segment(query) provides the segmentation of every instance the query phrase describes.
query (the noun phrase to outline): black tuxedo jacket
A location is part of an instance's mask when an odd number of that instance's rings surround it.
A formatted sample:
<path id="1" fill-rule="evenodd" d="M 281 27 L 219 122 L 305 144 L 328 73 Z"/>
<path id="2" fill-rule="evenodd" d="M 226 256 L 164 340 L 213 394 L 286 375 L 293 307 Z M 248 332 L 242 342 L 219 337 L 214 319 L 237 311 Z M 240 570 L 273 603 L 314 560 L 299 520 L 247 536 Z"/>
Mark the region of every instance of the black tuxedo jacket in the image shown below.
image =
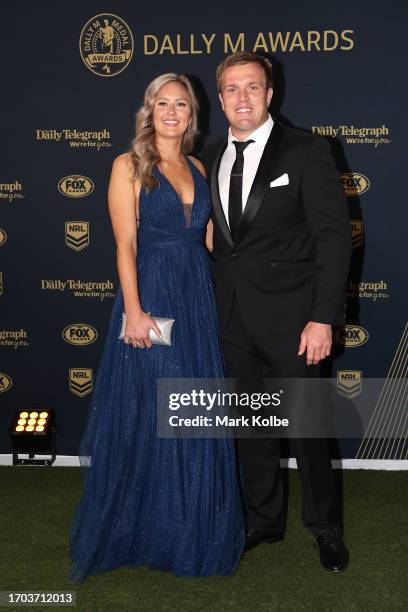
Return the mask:
<path id="1" fill-rule="evenodd" d="M 235 294 L 246 329 L 254 333 L 300 332 L 308 321 L 344 325 L 345 287 L 348 273 L 351 248 L 351 231 L 346 199 L 328 144 L 323 138 L 282 126 L 275 120 L 273 129 L 265 147 L 240 223 L 237 241 L 233 243 L 220 200 L 218 178 L 220 161 L 227 144 L 226 139 L 213 155 L 203 156 L 210 181 L 213 207 L 214 239 L 213 257 L 215 286 L 221 329 L 227 325 L 233 298 Z M 289 176 L 289 185 L 270 187 L 270 183 L 285 173 Z"/>

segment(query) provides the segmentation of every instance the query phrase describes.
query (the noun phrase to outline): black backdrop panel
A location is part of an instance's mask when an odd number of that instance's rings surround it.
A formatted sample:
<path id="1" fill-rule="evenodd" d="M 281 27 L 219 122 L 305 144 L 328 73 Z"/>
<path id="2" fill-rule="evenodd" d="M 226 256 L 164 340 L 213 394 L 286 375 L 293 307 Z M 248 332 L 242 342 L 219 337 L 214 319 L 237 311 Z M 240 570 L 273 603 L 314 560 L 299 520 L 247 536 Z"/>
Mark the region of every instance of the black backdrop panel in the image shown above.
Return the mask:
<path id="1" fill-rule="evenodd" d="M 337 342 L 329 376 L 340 377 L 348 370 L 355 379 L 401 375 L 406 367 L 406 282 L 404 254 L 406 223 L 403 165 L 408 125 L 403 114 L 408 102 L 404 75 L 406 7 L 389 8 L 381 2 L 357 3 L 346 0 L 340 6 L 321 1 L 273 4 L 263 0 L 251 6 L 237 2 L 170 5 L 160 0 L 149 6 L 129 2 L 19 2 L 3 6 L 3 69 L 1 107 L 2 162 L 0 172 L 0 453 L 10 453 L 8 428 L 15 410 L 39 406 L 57 410 L 58 453 L 76 455 L 118 282 L 115 267 L 115 248 L 106 207 L 106 192 L 113 158 L 126 150 L 133 135 L 134 116 L 148 81 L 166 71 L 184 72 L 193 78 L 202 106 L 200 146 L 225 132 L 226 124 L 217 99 L 214 75 L 216 66 L 232 48 L 265 51 L 273 55 L 275 82 L 272 110 L 282 121 L 328 137 L 348 194 L 355 246 L 348 292 L 348 323 L 346 347 Z M 355 441 L 342 441 L 343 457 L 362 456 Z M 102 46 L 105 32 L 108 40 L 113 27 L 113 44 Z"/>

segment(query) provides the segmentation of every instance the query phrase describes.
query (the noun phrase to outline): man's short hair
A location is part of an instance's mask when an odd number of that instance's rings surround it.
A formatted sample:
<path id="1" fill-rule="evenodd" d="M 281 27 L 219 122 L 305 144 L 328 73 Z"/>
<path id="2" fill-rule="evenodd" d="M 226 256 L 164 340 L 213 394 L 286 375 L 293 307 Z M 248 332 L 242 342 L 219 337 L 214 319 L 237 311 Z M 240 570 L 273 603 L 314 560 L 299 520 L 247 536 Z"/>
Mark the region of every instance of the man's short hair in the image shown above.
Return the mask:
<path id="1" fill-rule="evenodd" d="M 266 88 L 268 89 L 273 87 L 272 65 L 269 59 L 266 57 L 253 52 L 241 51 L 243 52 L 237 52 L 226 57 L 218 66 L 216 72 L 217 90 L 221 93 L 221 82 L 222 76 L 225 70 L 230 67 L 250 63 L 255 63 L 261 66 L 264 72 L 266 80 Z"/>

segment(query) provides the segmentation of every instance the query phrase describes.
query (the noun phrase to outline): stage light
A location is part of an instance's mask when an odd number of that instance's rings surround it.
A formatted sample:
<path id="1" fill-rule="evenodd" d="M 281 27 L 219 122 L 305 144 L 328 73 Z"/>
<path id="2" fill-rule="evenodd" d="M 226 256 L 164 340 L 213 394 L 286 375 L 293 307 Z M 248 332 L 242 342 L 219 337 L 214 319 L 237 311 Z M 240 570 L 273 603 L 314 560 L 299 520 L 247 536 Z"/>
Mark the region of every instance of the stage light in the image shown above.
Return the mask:
<path id="1" fill-rule="evenodd" d="M 43 411 L 36 409 L 28 411 L 21 411 L 15 414 L 10 430 L 13 450 L 13 465 L 51 465 L 55 460 L 56 455 L 55 446 L 55 435 L 57 431 L 55 424 L 54 410 Z"/>

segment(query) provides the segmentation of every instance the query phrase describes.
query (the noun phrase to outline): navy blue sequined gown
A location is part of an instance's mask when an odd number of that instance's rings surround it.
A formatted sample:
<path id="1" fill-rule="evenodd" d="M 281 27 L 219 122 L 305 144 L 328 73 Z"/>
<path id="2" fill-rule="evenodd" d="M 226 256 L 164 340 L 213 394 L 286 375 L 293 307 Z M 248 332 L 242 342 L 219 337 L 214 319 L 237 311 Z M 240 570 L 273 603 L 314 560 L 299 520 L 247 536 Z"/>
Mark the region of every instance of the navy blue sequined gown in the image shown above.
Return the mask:
<path id="1" fill-rule="evenodd" d="M 224 376 L 208 253 L 203 245 L 205 228 L 210 214 L 210 199 L 206 181 L 192 163 L 188 160 L 195 187 L 193 206 L 184 205 L 168 180 L 155 168 L 161 186 L 148 193 L 142 191 L 140 195 L 137 263 L 139 291 L 142 308 L 157 315 L 175 319 L 171 347 L 154 346 L 150 349 L 137 349 L 118 340 L 123 309 L 122 292 L 118 292 L 113 309 L 107 340 L 99 369 L 87 425 L 81 444 L 80 455 L 85 471 L 83 496 L 77 508 L 71 531 L 71 580 L 82 580 L 88 575 L 122 566 L 144 565 L 186 576 L 200 576 L 232 573 L 237 566 L 244 547 L 244 529 L 233 439 L 162 439 L 156 437 L 156 379 L 161 378 L 207 378 Z"/>

